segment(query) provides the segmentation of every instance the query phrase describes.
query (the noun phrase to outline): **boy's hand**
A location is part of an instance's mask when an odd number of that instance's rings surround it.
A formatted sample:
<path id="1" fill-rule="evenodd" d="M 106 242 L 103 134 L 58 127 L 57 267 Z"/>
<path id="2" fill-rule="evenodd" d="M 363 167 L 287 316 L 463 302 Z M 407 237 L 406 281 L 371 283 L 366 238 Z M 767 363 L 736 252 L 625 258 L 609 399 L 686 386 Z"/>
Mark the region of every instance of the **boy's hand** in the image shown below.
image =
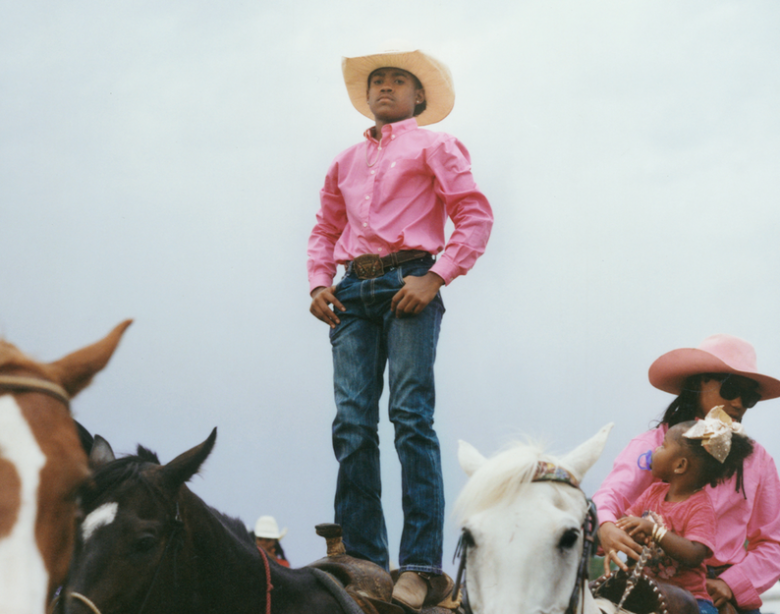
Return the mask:
<path id="1" fill-rule="evenodd" d="M 337 315 L 330 307 L 331 303 L 337 309 L 343 312 L 345 308 L 335 296 L 335 286 L 329 287 L 317 287 L 311 292 L 312 300 L 310 311 L 315 317 L 329 325 L 331 328 L 335 328 L 340 321 Z"/>
<path id="2" fill-rule="evenodd" d="M 391 303 L 391 311 L 399 318 L 420 314 L 435 297 L 440 288 L 446 283 L 440 276 L 433 272 L 429 272 L 422 277 L 414 276 L 407 276 L 403 279 L 404 285 L 394 296 Z"/>

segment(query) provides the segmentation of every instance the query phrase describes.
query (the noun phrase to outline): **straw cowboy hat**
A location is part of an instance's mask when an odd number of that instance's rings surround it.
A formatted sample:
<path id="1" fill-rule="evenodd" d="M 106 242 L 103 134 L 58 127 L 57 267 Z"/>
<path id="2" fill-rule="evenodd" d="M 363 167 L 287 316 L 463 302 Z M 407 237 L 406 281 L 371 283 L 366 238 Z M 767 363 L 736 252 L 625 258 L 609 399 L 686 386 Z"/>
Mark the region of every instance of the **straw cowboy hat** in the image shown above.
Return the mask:
<path id="1" fill-rule="evenodd" d="M 349 96 L 354 107 L 362 114 L 369 118 L 374 119 L 366 99 L 368 84 L 368 78 L 375 69 L 386 67 L 399 68 L 413 74 L 420 82 L 425 90 L 426 108 L 416 119 L 420 126 L 436 123 L 445 118 L 452 111 L 455 96 L 451 73 L 445 65 L 431 56 L 421 51 L 406 41 L 398 40 L 391 40 L 380 45 L 380 50 L 372 55 L 342 58 L 342 69 Z"/>
<path id="2" fill-rule="evenodd" d="M 655 388 L 674 394 L 680 394 L 685 380 L 692 375 L 708 373 L 729 373 L 739 375 L 758 382 L 762 400 L 780 397 L 780 380 L 758 373 L 755 350 L 751 344 L 739 338 L 725 334 L 718 334 L 706 338 L 698 348 L 684 348 L 671 351 L 658 358 L 649 368 L 649 381 Z"/>
<path id="3" fill-rule="evenodd" d="M 281 540 L 287 534 L 287 527 L 280 531 L 277 522 L 273 516 L 265 515 L 258 518 L 255 525 L 254 531 L 255 537 L 260 538 Z"/>

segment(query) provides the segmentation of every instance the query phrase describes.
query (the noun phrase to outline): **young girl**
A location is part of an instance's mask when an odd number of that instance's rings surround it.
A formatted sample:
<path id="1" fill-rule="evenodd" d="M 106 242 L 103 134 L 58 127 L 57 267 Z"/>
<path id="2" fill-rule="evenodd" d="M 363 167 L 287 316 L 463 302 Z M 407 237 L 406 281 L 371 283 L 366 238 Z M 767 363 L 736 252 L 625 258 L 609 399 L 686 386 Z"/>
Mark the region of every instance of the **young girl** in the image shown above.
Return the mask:
<path id="1" fill-rule="evenodd" d="M 752 441 L 744 435 L 744 429 L 724 412 L 722 406 L 717 406 L 710 411 L 704 420 L 681 422 L 668 430 L 662 444 L 653 451 L 650 470 L 661 481 L 653 483 L 627 511 L 627 515 L 616 522 L 617 526 L 639 542 L 655 546 L 655 550 L 645 569 L 645 573 L 690 591 L 697 600 L 701 614 L 718 614 L 706 588 L 706 567 L 703 562 L 711 557 L 714 549 L 717 520 L 711 500 L 704 488 L 707 484 L 713 486 L 731 478 L 753 450 Z M 610 554 L 604 564 L 609 565 Z"/>

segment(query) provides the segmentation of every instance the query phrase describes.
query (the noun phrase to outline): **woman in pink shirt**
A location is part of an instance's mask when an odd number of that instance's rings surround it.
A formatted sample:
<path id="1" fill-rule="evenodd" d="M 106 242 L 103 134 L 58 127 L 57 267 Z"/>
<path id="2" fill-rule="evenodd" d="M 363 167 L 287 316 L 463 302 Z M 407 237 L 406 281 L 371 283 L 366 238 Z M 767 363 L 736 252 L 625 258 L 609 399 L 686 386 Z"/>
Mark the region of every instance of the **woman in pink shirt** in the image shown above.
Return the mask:
<path id="1" fill-rule="evenodd" d="M 611 471 L 593 498 L 598 508 L 600 524 L 599 539 L 606 554 L 615 561 L 617 552 L 622 552 L 637 560 L 642 547 L 615 523 L 656 479 L 646 470 L 648 454 L 662 443 L 669 428 L 684 421 L 703 418 L 713 407 L 720 405 L 733 420 L 741 422 L 746 411 L 760 400 L 780 397 L 780 380 L 758 373 L 755 351 L 749 343 L 736 337 L 721 334 L 709 337 L 697 348 L 683 348 L 664 354 L 651 365 L 649 375 L 650 383 L 657 388 L 678 395 L 666 410 L 659 426 L 633 439 L 617 458 Z M 707 590 L 717 608 L 729 601 L 745 614 L 757 612 L 761 604 L 760 594 L 780 579 L 780 481 L 774 461 L 761 445 L 755 441 L 754 451 L 731 479 L 715 487 L 706 486 L 718 523 L 714 555 L 706 562 L 714 577 L 707 580 Z"/>

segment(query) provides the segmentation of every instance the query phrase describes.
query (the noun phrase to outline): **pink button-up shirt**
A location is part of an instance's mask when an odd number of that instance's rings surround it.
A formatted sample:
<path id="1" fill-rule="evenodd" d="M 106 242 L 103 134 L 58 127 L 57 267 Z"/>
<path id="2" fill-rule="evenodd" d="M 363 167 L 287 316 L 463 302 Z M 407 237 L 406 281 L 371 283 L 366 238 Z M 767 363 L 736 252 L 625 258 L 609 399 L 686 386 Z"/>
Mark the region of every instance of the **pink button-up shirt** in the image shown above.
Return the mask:
<path id="1" fill-rule="evenodd" d="M 705 563 L 715 566 L 729 564 L 733 565 L 720 576 L 730 587 L 741 609 L 755 609 L 761 606 L 760 595 L 780 579 L 780 479 L 773 459 L 760 444 L 754 442 L 754 453 L 744 462 L 744 484 L 746 499 L 741 490 L 735 491 L 736 476 L 715 488 L 706 487 L 714 508 L 718 522 L 714 557 Z M 656 448 L 663 441 L 667 428 L 665 424 L 633 439 L 616 459 L 612 470 L 593 497 L 598 509 L 599 522 L 615 522 L 650 484 L 655 481 L 650 471 L 639 470 L 637 458 L 645 452 Z"/>
<path id="2" fill-rule="evenodd" d="M 321 206 L 308 245 L 308 275 L 311 289 L 332 285 L 337 266 L 364 254 L 384 255 L 403 250 L 424 250 L 434 255 L 441 254 L 431 269 L 449 284 L 456 276 L 465 274 L 485 250 L 493 222 L 491 207 L 473 180 L 469 154 L 463 145 L 452 136 L 418 128 L 416 119 L 383 125 L 381 143 L 374 139 L 369 129 L 365 134 L 366 140 L 348 149 L 337 156 L 328 171 L 320 194 Z M 445 246 L 445 223 L 448 215 L 454 222 L 454 230 Z"/>

